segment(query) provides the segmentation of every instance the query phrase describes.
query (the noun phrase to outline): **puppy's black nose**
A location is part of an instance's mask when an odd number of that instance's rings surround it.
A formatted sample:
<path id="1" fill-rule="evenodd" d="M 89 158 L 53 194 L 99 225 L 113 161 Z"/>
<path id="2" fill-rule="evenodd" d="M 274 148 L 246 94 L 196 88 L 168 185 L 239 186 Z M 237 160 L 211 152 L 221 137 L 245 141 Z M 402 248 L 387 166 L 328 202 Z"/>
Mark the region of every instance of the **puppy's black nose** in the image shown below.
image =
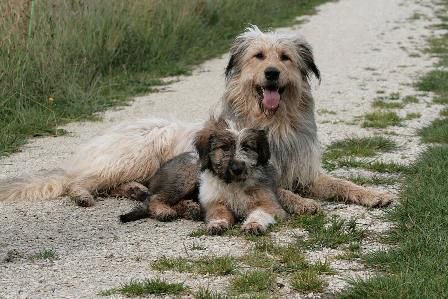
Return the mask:
<path id="1" fill-rule="evenodd" d="M 265 69 L 264 73 L 267 80 L 278 80 L 280 72 L 277 68 L 273 67 L 269 67 Z"/>
<path id="2" fill-rule="evenodd" d="M 244 172 L 245 168 L 245 162 L 241 161 L 234 161 L 231 166 L 231 170 L 234 175 L 240 175 Z"/>

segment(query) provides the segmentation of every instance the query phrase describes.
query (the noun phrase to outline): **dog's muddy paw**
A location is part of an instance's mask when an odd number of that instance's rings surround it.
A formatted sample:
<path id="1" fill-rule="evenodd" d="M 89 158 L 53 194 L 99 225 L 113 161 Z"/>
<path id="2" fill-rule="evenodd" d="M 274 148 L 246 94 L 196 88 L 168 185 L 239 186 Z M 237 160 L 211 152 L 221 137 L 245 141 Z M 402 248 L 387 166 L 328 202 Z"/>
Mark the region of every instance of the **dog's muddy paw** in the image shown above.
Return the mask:
<path id="1" fill-rule="evenodd" d="M 303 198 L 303 201 L 299 210 L 301 214 L 308 214 L 310 215 L 318 213 L 320 210 L 321 212 L 321 207 L 319 203 L 318 203 L 314 200 L 313 199 Z"/>
<path id="2" fill-rule="evenodd" d="M 244 232 L 249 234 L 260 235 L 265 233 L 266 231 L 266 227 L 261 224 L 257 222 L 250 222 L 245 224 L 240 228 L 244 231 Z"/>
<path id="3" fill-rule="evenodd" d="M 95 202 L 94 198 L 91 196 L 76 196 L 78 197 L 73 197 L 73 199 L 78 206 L 83 207 L 89 207 L 94 206 Z"/>
<path id="4" fill-rule="evenodd" d="M 363 205 L 368 207 L 377 208 L 384 207 L 389 205 L 393 202 L 395 197 L 392 194 L 384 192 L 371 192 L 373 193 L 366 194 L 366 196 L 361 199 L 360 202 Z"/>
<path id="5" fill-rule="evenodd" d="M 229 223 L 225 220 L 211 220 L 207 225 L 207 230 L 208 234 L 213 235 L 219 235 L 226 231 L 229 227 Z"/>
<path id="6" fill-rule="evenodd" d="M 162 209 L 164 210 L 157 211 L 157 212 L 153 214 L 153 218 L 154 218 L 159 221 L 166 222 L 172 221 L 178 217 L 178 215 L 176 211 L 172 209 Z"/>

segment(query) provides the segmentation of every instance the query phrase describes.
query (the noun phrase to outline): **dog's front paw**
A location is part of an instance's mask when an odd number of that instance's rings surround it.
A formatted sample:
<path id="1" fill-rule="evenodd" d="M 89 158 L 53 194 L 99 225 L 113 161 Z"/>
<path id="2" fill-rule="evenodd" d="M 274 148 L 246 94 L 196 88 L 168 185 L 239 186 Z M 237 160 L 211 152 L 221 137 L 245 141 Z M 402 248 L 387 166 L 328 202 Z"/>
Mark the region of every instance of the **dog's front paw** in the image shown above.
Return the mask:
<path id="1" fill-rule="evenodd" d="M 320 204 L 315 201 L 315 200 L 307 198 L 303 198 L 302 202 L 299 205 L 298 210 L 300 213 L 301 214 L 308 214 L 310 215 L 318 213 L 321 209 L 321 208 Z"/>
<path id="2" fill-rule="evenodd" d="M 358 202 L 365 206 L 375 208 L 383 207 L 387 206 L 392 203 L 395 197 L 395 196 L 389 193 L 385 192 L 381 192 L 371 191 L 370 190 L 362 194 L 362 198 L 358 199 Z"/>
<path id="3" fill-rule="evenodd" d="M 248 222 L 250 223 L 246 223 L 240 228 L 245 232 L 250 234 L 259 235 L 263 234 L 266 232 L 267 228 L 263 225 L 257 222 Z"/>
<path id="4" fill-rule="evenodd" d="M 207 225 L 207 230 L 208 234 L 213 235 L 219 235 L 221 234 L 229 228 L 229 223 L 225 220 L 211 220 Z"/>

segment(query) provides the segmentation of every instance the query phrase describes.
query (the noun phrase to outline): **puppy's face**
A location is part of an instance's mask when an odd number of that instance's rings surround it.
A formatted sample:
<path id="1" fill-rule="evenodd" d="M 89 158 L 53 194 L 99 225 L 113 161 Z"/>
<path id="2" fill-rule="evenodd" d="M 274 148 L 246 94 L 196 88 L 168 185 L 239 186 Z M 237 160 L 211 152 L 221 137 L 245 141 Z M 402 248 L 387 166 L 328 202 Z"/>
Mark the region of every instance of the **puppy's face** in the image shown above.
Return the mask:
<path id="1" fill-rule="evenodd" d="M 221 179 L 227 183 L 244 181 L 251 176 L 256 167 L 268 163 L 270 155 L 268 139 L 264 130 L 250 129 L 244 129 L 240 131 L 232 129 L 224 120 L 218 121 L 211 121 L 197 136 L 195 144 L 200 157 L 202 169 L 208 169 Z"/>

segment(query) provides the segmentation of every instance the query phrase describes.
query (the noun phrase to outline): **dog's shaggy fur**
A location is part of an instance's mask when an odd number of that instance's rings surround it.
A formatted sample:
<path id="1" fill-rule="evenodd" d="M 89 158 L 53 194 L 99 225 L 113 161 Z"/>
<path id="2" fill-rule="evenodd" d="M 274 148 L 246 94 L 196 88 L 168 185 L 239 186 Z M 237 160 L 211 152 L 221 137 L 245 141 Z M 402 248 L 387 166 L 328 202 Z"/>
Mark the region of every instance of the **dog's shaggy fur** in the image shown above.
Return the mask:
<path id="1" fill-rule="evenodd" d="M 323 173 L 320 166 L 320 146 L 317 139 L 313 97 L 310 90 L 309 79 L 313 74 L 320 79 L 320 73 L 315 63 L 310 45 L 303 38 L 293 35 L 262 32 L 254 26 L 236 38 L 230 52 L 231 56 L 226 71 L 226 90 L 222 100 L 221 116 L 234 122 L 238 129 L 255 126 L 261 129 L 268 128 L 272 162 L 281 175 L 280 180 L 281 187 L 313 197 L 324 199 L 337 199 L 372 207 L 387 205 L 391 200 L 390 195 L 367 189 L 344 180 L 333 178 Z M 11 199 L 39 199 L 55 197 L 64 194 L 72 195 L 79 204 L 88 206 L 93 204 L 93 194 L 98 191 L 128 188 L 126 184 L 136 181 L 145 182 L 155 173 L 162 163 L 181 153 L 193 150 L 192 139 L 201 126 L 192 127 L 156 119 L 142 121 L 114 128 L 84 146 L 62 174 L 2 185 L 0 189 L 0 200 Z M 317 204 L 301 199 L 304 209 L 315 209 Z"/>
<path id="2" fill-rule="evenodd" d="M 281 206 L 284 193 L 278 193 L 278 173 L 270 162 L 270 151 L 267 136 L 264 130 L 245 128 L 237 131 L 230 122 L 220 119 L 219 121 L 211 120 L 200 130 L 195 139 L 195 145 L 198 155 L 194 153 L 184 153 L 170 160 L 159 169 L 149 182 L 149 196 L 142 205 L 128 213 L 120 216 L 122 223 L 148 217 L 153 217 L 160 220 L 170 220 L 179 215 L 176 207 L 180 205 L 185 207 L 190 198 L 194 198 L 195 190 L 199 189 L 199 200 L 205 212 L 205 216 L 209 233 L 218 234 L 230 227 L 237 220 L 245 220 L 242 226 L 243 231 L 256 234 L 264 233 L 270 225 L 274 223 L 276 218 L 283 218 L 286 214 Z M 286 195 L 285 200 L 285 207 L 291 211 L 291 204 Z M 293 211 L 300 211 L 300 201 L 295 201 L 297 206 Z M 191 215 L 191 210 L 182 209 L 184 214 Z"/>

